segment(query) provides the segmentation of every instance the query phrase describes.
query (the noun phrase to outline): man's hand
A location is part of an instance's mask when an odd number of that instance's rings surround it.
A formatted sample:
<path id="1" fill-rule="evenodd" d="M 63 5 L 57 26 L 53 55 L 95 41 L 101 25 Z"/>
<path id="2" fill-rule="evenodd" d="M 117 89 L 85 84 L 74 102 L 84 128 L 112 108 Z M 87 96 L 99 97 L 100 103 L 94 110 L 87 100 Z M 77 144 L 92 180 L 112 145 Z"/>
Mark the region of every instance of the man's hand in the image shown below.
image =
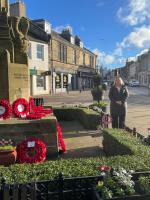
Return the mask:
<path id="1" fill-rule="evenodd" d="M 116 101 L 117 104 L 121 105 L 123 103 L 120 101 Z"/>

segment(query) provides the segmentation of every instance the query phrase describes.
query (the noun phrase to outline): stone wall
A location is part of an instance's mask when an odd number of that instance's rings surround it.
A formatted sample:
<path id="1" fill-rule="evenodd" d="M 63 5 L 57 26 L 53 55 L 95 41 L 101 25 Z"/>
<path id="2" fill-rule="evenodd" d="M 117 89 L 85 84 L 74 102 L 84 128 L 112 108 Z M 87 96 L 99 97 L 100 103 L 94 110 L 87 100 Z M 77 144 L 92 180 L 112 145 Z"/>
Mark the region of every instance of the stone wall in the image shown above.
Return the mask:
<path id="1" fill-rule="evenodd" d="M 2 121 L 0 121 L 0 139 L 11 139 L 17 144 L 25 139 L 29 137 L 33 137 L 41 139 L 44 143 L 45 142 L 47 149 L 47 155 L 48 157 L 57 156 L 58 154 L 58 143 L 56 125 L 56 119 L 54 116 L 50 116 L 52 117 L 43 118 L 39 120 L 20 120 L 14 119 Z"/>

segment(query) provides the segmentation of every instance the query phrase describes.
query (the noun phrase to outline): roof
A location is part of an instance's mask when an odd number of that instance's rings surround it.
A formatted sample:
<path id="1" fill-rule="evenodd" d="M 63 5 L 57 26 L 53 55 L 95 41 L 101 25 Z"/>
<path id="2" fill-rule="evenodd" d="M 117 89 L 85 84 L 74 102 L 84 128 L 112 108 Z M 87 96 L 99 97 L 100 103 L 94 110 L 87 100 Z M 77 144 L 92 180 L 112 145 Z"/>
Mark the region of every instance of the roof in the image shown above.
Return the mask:
<path id="1" fill-rule="evenodd" d="M 28 34 L 28 38 L 30 41 L 34 41 L 40 43 L 48 44 L 49 43 L 42 40 L 35 37 L 34 34 L 32 37 L 32 34 Z"/>
<path id="2" fill-rule="evenodd" d="M 84 47 L 85 48 L 81 48 L 80 46 L 73 44 L 61 36 L 62 35 L 57 32 L 53 30 L 52 29 L 51 35 L 52 33 L 52 38 L 54 36 L 60 39 L 61 40 L 62 40 L 73 46 L 77 46 L 76 47 L 81 49 L 85 51 L 88 51 L 89 53 L 95 55 L 93 56 L 97 56 L 97 55 L 93 53 L 93 52 L 88 49 Z"/>
<path id="3" fill-rule="evenodd" d="M 43 42 L 48 43 L 50 39 L 50 35 L 46 33 L 43 29 L 38 26 L 35 22 L 28 19 L 29 21 L 30 26 L 29 27 L 28 36 L 33 40 L 42 42 L 43 40 Z"/>

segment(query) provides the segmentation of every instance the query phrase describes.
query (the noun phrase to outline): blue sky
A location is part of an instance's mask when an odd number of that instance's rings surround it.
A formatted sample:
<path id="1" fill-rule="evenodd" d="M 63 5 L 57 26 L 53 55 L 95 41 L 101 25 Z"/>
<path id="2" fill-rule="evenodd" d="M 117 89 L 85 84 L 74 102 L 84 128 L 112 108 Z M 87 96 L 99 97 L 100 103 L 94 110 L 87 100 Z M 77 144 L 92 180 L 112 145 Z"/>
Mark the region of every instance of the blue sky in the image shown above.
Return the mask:
<path id="1" fill-rule="evenodd" d="M 136 55 L 141 53 L 145 49 L 150 48 L 150 0 L 42 0 L 24 0 L 27 8 L 27 16 L 32 19 L 43 18 L 48 20 L 52 25 L 53 29 L 60 31 L 67 26 L 71 27 L 74 35 L 78 35 L 83 40 L 85 47 L 98 54 L 99 60 L 99 64 L 105 66 L 109 68 L 114 68 L 120 66 L 124 66 L 125 60 L 130 57 L 130 59 L 134 59 Z M 15 1 L 14 0 L 10 0 L 10 3 Z"/>

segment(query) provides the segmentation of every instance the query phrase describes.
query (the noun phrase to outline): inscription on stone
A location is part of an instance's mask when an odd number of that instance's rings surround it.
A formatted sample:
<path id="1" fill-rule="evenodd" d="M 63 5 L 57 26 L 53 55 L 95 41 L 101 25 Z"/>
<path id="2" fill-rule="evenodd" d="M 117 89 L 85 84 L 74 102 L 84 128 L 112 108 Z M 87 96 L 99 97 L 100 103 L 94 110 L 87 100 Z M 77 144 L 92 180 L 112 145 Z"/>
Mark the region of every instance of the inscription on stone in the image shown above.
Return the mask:
<path id="1" fill-rule="evenodd" d="M 28 75 L 27 74 L 15 73 L 14 74 L 14 78 L 17 79 L 23 79 L 24 81 L 28 81 Z"/>

